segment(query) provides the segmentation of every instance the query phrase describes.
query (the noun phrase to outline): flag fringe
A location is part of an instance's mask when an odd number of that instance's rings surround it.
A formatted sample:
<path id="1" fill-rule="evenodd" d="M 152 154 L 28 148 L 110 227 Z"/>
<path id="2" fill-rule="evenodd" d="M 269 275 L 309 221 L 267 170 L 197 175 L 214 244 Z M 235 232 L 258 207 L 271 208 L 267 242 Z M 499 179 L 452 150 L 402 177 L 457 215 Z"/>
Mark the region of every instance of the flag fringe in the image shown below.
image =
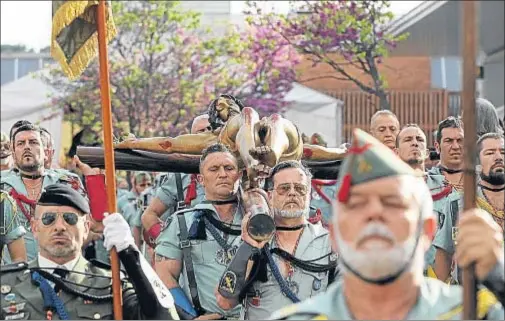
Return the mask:
<path id="1" fill-rule="evenodd" d="M 98 31 L 95 31 L 78 50 L 74 55 L 68 64 L 64 52 L 56 40 L 57 37 L 65 27 L 69 26 L 77 17 L 81 17 L 90 6 L 97 6 L 99 1 L 68 1 L 59 7 L 53 17 L 52 22 L 51 55 L 60 65 L 64 73 L 72 80 L 78 78 L 87 67 L 93 58 L 97 55 L 98 47 Z M 106 30 L 106 41 L 109 42 L 114 38 L 117 32 L 115 26 L 111 12 L 110 6 L 108 6 Z M 95 18 L 94 24 L 97 23 Z"/>

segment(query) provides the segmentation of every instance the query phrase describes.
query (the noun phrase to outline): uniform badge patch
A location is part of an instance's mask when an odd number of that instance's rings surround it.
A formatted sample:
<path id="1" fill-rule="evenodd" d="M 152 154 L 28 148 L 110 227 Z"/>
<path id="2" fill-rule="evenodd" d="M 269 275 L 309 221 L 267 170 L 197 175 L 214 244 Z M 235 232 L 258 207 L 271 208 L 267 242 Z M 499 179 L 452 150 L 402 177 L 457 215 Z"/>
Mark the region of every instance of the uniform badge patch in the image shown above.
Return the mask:
<path id="1" fill-rule="evenodd" d="M 222 265 L 228 266 L 231 261 L 237 252 L 239 246 L 235 245 L 226 250 L 224 249 L 219 249 L 216 253 L 216 262 Z"/>
<path id="2" fill-rule="evenodd" d="M 3 294 L 7 294 L 11 292 L 11 286 L 7 285 L 1 285 L 0 288 L 0 293 Z"/>
<path id="3" fill-rule="evenodd" d="M 231 271 L 226 271 L 225 275 L 222 277 L 219 287 L 223 290 L 229 293 L 234 293 L 235 291 L 237 278 L 235 273 Z"/>
<path id="4" fill-rule="evenodd" d="M 314 279 L 312 286 L 313 290 L 317 291 L 321 289 L 321 280 L 317 279 Z"/>

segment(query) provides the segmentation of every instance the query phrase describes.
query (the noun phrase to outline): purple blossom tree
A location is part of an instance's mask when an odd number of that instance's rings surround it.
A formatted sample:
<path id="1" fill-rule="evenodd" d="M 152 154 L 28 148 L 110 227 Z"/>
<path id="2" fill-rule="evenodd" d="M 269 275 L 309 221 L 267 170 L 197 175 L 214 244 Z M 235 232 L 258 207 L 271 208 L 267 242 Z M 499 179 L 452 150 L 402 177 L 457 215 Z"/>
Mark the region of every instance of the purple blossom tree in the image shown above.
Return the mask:
<path id="1" fill-rule="evenodd" d="M 242 32 L 232 28 L 224 37 L 213 37 L 200 27 L 200 15 L 190 11 L 182 11 L 176 1 L 147 1 L 129 2 L 113 1 L 113 8 L 118 34 L 109 47 L 111 96 L 114 130 L 116 137 L 131 132 L 138 137 L 175 136 L 188 131 L 192 119 L 206 110 L 210 100 L 222 93 L 233 94 L 264 114 L 282 111 L 285 106 L 283 98 L 290 89 L 295 78 L 294 65 L 299 61 L 296 51 L 279 35 L 264 27 L 252 27 Z M 58 67 L 51 70 L 50 76 L 44 79 L 64 97 L 54 97 L 54 107 L 65 111 L 65 119 L 82 128 L 89 128 L 98 133 L 101 129 L 101 112 L 98 63 L 94 61 L 77 81 L 69 82 Z"/>
<path id="2" fill-rule="evenodd" d="M 378 66 L 387 55 L 389 50 L 395 47 L 397 42 L 405 39 L 408 35 L 395 36 L 388 32 L 388 26 L 394 15 L 389 9 L 389 1 L 291 1 L 291 6 L 299 8 L 297 14 L 288 14 L 266 13 L 259 7 L 259 1 L 253 2 L 248 0 L 246 12 L 248 23 L 257 28 L 267 28 L 280 36 L 301 54 L 312 62 L 314 66 L 321 64 L 327 64 L 335 71 L 337 75 L 323 76 L 310 79 L 325 78 L 331 78 L 353 82 L 360 89 L 365 92 L 379 97 L 381 110 L 390 108 L 385 89 L 387 85 L 385 80 L 380 74 Z M 369 76 L 370 82 L 363 82 L 349 72 L 347 66 L 351 66 Z"/>

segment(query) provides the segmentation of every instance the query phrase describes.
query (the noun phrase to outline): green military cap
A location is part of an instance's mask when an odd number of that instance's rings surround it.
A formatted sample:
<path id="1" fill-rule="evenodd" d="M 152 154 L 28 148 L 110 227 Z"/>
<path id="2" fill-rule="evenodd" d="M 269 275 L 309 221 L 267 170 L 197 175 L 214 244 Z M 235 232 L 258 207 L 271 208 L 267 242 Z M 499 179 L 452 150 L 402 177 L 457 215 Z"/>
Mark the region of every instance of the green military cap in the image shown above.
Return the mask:
<path id="1" fill-rule="evenodd" d="M 348 149 L 346 157 L 341 165 L 337 190 L 337 201 L 344 203 L 348 200 L 349 191 L 352 186 L 371 181 L 381 178 L 402 175 L 407 175 L 418 176 L 414 170 L 397 156 L 393 151 L 376 139 L 364 131 L 356 128 L 353 133 L 352 146 Z"/>

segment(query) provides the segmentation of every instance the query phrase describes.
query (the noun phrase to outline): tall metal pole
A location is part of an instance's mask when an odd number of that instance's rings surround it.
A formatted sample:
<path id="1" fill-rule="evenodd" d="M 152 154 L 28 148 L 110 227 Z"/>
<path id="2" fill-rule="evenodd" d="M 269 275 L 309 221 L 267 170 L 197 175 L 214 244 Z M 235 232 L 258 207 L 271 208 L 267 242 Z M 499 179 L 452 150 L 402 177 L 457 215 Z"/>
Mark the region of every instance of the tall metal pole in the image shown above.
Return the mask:
<path id="1" fill-rule="evenodd" d="M 108 208 L 109 213 L 116 213 L 116 189 L 115 172 L 114 153 L 112 135 L 111 101 L 110 96 L 109 73 L 108 57 L 106 36 L 106 0 L 100 0 L 97 9 L 98 40 L 99 56 L 100 82 L 102 113 L 102 123 L 104 138 L 105 168 Z M 122 296 L 119 259 L 115 247 L 110 252 L 112 279 L 113 305 L 114 318 L 117 320 L 122 320 Z"/>
<path id="2" fill-rule="evenodd" d="M 465 152 L 464 161 L 464 210 L 468 210 L 475 207 L 476 203 L 476 179 L 475 175 L 476 159 L 476 115 L 475 111 L 476 97 L 476 62 L 478 46 L 477 1 L 463 1 L 459 3 L 463 6 L 462 20 L 463 26 L 462 35 L 463 79 L 462 106 L 465 138 L 464 143 Z M 471 264 L 468 268 L 464 269 L 462 274 L 463 290 L 463 319 L 468 320 L 476 320 L 476 288 L 475 265 Z"/>

